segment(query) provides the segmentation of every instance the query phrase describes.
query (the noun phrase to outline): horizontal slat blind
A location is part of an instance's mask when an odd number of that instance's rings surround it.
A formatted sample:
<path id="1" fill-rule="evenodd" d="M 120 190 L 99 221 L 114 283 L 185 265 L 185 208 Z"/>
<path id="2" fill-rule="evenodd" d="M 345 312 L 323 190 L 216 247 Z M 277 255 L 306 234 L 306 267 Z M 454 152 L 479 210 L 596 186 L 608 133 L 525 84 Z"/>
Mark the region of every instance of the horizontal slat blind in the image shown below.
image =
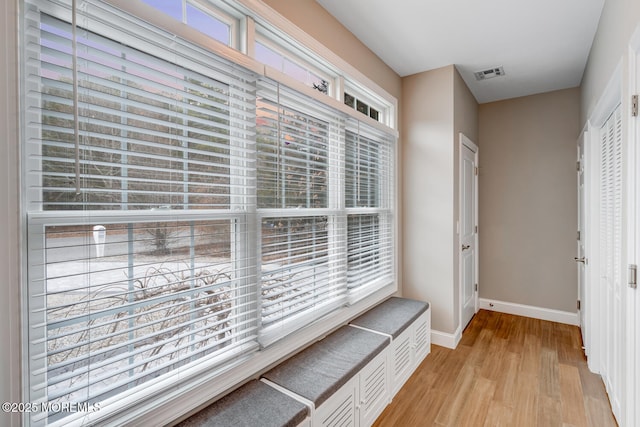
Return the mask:
<path id="1" fill-rule="evenodd" d="M 241 277 L 232 260 L 232 230 L 238 226 L 236 220 L 218 221 L 173 221 L 102 225 L 106 231 L 105 242 L 96 244 L 93 235 L 101 232 L 85 226 L 46 226 L 44 238 L 45 280 L 42 294 L 33 292 L 33 298 L 44 302 L 43 314 L 45 325 L 32 325 L 46 327 L 46 336 L 33 341 L 34 345 L 45 344 L 47 363 L 45 372 L 33 371 L 34 375 L 45 374 L 46 382 L 31 385 L 36 389 L 46 388 L 47 399 L 77 402 L 98 401 L 202 357 L 224 353 L 238 346 L 243 346 L 255 336 L 256 323 L 251 321 L 256 306 L 246 295 L 252 290 L 247 277 Z"/>
<path id="2" fill-rule="evenodd" d="M 346 302 L 345 267 L 345 224 L 338 209 L 340 193 L 339 186 L 331 183 L 340 176 L 341 152 L 339 146 L 344 119 L 342 115 L 311 99 L 268 80 L 260 80 L 257 104 L 257 137 L 258 211 L 261 217 L 261 325 L 261 342 L 266 345 L 337 308 Z"/>
<path id="3" fill-rule="evenodd" d="M 41 27 L 42 47 L 39 53 L 41 69 L 41 92 L 33 95 L 41 97 L 42 123 L 33 123 L 41 128 L 41 149 L 33 151 L 31 165 L 42 168 L 41 190 L 42 200 L 33 200 L 45 210 L 84 209 L 149 209 L 153 207 L 170 207 L 174 209 L 230 209 L 231 184 L 239 185 L 238 192 L 246 192 L 246 183 L 233 181 L 234 175 L 243 175 L 246 171 L 240 166 L 231 167 L 231 158 L 244 148 L 231 145 L 230 130 L 231 88 L 226 84 L 85 31 L 78 39 L 78 77 L 80 142 L 79 153 L 81 195 L 76 195 L 73 80 L 70 25 L 52 18 L 43 20 Z M 248 129 L 252 124 L 253 114 L 234 116 L 235 124 Z"/>
<path id="4" fill-rule="evenodd" d="M 166 55 L 156 57 L 81 27 L 94 21 L 91 4 L 79 2 L 76 36 L 77 70 L 73 66 L 73 29 L 62 7 L 55 17 L 28 8 L 27 91 L 26 185 L 28 189 L 29 289 L 29 401 L 105 403 L 173 373 L 203 363 L 207 369 L 218 369 L 257 350 L 258 306 L 256 283 L 255 226 L 255 77 L 215 57 L 199 54 L 197 63 L 180 51 L 170 49 L 175 40 L 165 40 Z M 32 413 L 32 425 L 62 422 L 72 413 Z M 70 211 L 84 211 L 82 218 L 66 214 Z M 110 29 L 116 37 L 121 28 Z"/>
<path id="5" fill-rule="evenodd" d="M 227 52 L 224 59 L 207 50 L 203 35 L 179 26 L 177 36 L 160 27 L 164 19 L 143 20 L 100 0 L 25 0 L 23 35 L 24 79 L 23 175 L 27 224 L 27 272 L 24 337 L 28 370 L 24 399 L 33 402 L 101 404 L 101 423 L 140 396 L 153 398 L 157 390 L 177 387 L 189 392 L 192 385 L 255 356 L 257 351 L 315 322 L 334 321 L 335 311 L 394 282 L 394 137 L 357 121 L 316 99 L 269 79 L 256 76 L 229 59 L 244 61 Z M 28 414 L 30 425 L 82 423 L 83 413 L 53 412 Z M 71 8 L 77 2 L 75 26 Z M 134 4 L 129 13 L 140 13 Z"/>
<path id="6" fill-rule="evenodd" d="M 347 282 L 352 301 L 364 295 L 362 291 L 369 292 L 392 282 L 394 278 L 393 231 L 392 221 L 393 167 L 393 138 L 363 124 L 350 121 L 346 131 L 345 180 L 345 203 L 348 215 L 347 227 L 348 257 Z"/>
<path id="7" fill-rule="evenodd" d="M 296 93 L 270 81 L 260 79 L 257 106 L 257 124 L 258 208 L 264 209 L 291 208 L 327 208 L 329 204 L 329 168 L 331 163 L 330 136 L 339 117 L 317 102 Z"/>

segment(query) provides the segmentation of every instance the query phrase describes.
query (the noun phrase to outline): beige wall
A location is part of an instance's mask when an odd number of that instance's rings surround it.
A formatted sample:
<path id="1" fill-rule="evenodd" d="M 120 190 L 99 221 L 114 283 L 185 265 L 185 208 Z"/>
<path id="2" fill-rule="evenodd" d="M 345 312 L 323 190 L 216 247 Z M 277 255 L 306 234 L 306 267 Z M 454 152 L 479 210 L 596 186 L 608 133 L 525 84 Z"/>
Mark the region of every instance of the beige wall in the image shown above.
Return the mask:
<path id="1" fill-rule="evenodd" d="M 5 1 L 0 6 L 0 21 L 2 25 L 0 41 L 0 93 L 0 326 L 0 402 L 20 402 L 20 323 L 18 310 L 20 303 L 20 261 L 18 245 L 19 228 L 18 215 L 19 204 L 18 191 L 18 151 L 17 128 L 18 121 L 17 96 L 16 16 L 17 12 L 16 1 Z M 8 414 L 0 412 L 0 425 L 19 426 L 20 414 Z"/>
<path id="2" fill-rule="evenodd" d="M 582 91 L 581 112 L 580 125 L 584 125 L 594 109 L 614 71 L 619 62 L 623 65 L 623 82 L 626 84 L 628 43 L 633 33 L 640 23 L 640 0 L 606 0 L 602 14 L 586 67 L 581 87 Z"/>
<path id="3" fill-rule="evenodd" d="M 401 124 L 404 136 L 402 148 L 403 170 L 403 296 L 427 300 L 432 304 L 432 329 L 452 335 L 459 326 L 457 246 L 456 226 L 458 201 L 457 172 L 458 132 L 462 131 L 472 139 L 477 140 L 477 103 L 453 65 L 403 78 L 402 108 L 403 114 Z"/>
<path id="4" fill-rule="evenodd" d="M 578 88 L 570 89 L 479 105 L 480 172 L 479 176 L 480 297 L 571 312 L 576 312 L 577 282 L 575 261 L 577 220 L 576 161 L 576 145 L 579 129 L 580 93 Z"/>

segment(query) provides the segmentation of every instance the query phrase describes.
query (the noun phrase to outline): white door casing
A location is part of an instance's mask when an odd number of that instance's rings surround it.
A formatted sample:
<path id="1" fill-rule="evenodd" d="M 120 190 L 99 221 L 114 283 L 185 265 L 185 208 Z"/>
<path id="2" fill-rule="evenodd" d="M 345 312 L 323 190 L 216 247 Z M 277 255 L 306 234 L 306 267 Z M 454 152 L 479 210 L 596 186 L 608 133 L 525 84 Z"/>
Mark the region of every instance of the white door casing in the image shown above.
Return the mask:
<path id="1" fill-rule="evenodd" d="M 459 248 L 460 252 L 459 259 L 460 294 L 460 325 L 463 330 L 477 311 L 478 303 L 478 235 L 477 231 L 478 217 L 478 177 L 477 173 L 478 155 L 478 148 L 471 140 L 461 133 L 460 138 L 459 194 Z"/>

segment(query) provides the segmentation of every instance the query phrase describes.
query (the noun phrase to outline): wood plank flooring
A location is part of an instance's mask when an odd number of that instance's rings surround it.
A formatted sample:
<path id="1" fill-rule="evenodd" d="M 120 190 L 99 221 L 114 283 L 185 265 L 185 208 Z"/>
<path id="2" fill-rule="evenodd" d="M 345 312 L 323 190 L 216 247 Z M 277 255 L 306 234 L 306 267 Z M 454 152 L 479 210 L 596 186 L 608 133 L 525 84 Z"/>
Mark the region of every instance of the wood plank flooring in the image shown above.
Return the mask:
<path id="1" fill-rule="evenodd" d="M 487 426 L 598 427 L 617 426 L 600 376 L 589 372 L 582 348 L 579 328 L 573 326 L 482 310 L 476 314 L 466 329 L 456 351 L 433 345 L 431 352 L 375 423 L 375 427 L 400 426 Z"/>

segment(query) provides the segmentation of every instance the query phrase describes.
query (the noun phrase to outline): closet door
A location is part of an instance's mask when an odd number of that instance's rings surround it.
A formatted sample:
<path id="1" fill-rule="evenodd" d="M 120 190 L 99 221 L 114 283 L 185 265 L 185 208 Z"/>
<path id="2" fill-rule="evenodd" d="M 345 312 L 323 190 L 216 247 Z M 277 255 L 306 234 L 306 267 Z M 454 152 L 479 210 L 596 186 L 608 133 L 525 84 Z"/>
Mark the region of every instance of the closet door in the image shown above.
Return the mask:
<path id="1" fill-rule="evenodd" d="M 623 213 L 622 198 L 623 187 L 622 172 L 622 109 L 619 105 L 600 129 L 601 154 L 600 197 L 600 248 L 599 259 L 601 264 L 600 285 L 603 298 L 604 342 L 605 346 L 602 375 L 610 398 L 612 409 L 618 420 L 621 420 L 621 398 L 623 397 L 624 383 L 622 375 L 624 363 L 624 317 L 625 307 L 622 300 L 624 282 L 622 272 L 622 250 L 623 246 L 622 235 Z"/>

